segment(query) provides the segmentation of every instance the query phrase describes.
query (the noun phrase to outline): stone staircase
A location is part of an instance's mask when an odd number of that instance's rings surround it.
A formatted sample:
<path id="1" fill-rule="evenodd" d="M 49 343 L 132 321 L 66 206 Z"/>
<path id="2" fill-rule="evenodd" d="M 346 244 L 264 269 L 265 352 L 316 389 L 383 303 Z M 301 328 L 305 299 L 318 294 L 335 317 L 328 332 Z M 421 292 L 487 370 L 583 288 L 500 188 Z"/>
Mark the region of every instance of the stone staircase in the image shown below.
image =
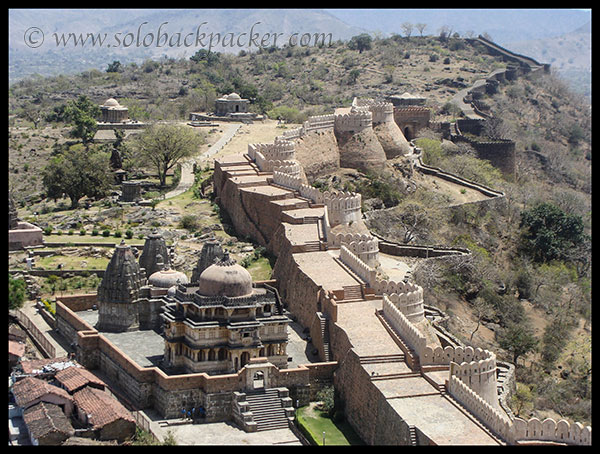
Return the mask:
<path id="1" fill-rule="evenodd" d="M 398 354 L 381 355 L 361 356 L 360 359 L 360 364 L 371 364 L 384 363 L 401 362 L 405 362 L 405 356 L 402 352 Z"/>
<path id="2" fill-rule="evenodd" d="M 361 285 L 355 285 L 351 286 L 343 286 L 344 294 L 344 300 L 362 300 L 363 298 L 362 289 Z"/>
<path id="3" fill-rule="evenodd" d="M 330 342 L 328 325 L 326 316 L 320 312 L 316 312 L 318 318 L 319 318 L 321 334 L 321 338 L 323 343 L 324 361 L 331 361 L 330 350 Z"/>
<path id="4" fill-rule="evenodd" d="M 272 388 L 244 393 L 234 393 L 236 404 L 238 411 L 234 413 L 238 423 L 248 432 L 273 430 L 277 429 L 288 428 L 291 421 L 293 420 L 295 411 L 287 388 Z"/>
<path id="5" fill-rule="evenodd" d="M 306 241 L 302 247 L 302 251 L 305 252 L 316 252 L 321 250 L 320 241 L 316 240 L 314 241 Z"/>

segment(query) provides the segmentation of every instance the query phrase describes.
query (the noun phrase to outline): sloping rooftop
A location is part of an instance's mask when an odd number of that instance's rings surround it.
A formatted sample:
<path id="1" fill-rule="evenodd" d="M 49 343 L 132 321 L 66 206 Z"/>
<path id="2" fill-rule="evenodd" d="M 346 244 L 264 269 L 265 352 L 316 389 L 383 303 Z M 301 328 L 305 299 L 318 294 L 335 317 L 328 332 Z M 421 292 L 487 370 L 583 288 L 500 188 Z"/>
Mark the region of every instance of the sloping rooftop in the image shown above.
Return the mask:
<path id="1" fill-rule="evenodd" d="M 13 384 L 12 392 L 18 405 L 23 408 L 27 408 L 34 401 L 46 395 L 52 395 L 57 396 L 66 400 L 72 401 L 73 399 L 66 391 L 58 387 L 52 385 L 43 380 L 33 377 L 27 377 Z"/>
<path id="2" fill-rule="evenodd" d="M 56 374 L 55 379 L 71 394 L 79 389 L 91 384 L 103 389 L 106 386 L 104 382 L 98 378 L 96 376 L 86 369 L 77 367 L 70 367 L 61 371 Z"/>
<path id="3" fill-rule="evenodd" d="M 101 428 L 119 419 L 135 422 L 134 418 L 128 410 L 114 398 L 104 391 L 89 387 L 87 387 L 74 394 L 75 403 L 79 409 L 89 416 L 88 421 L 94 429 Z"/>

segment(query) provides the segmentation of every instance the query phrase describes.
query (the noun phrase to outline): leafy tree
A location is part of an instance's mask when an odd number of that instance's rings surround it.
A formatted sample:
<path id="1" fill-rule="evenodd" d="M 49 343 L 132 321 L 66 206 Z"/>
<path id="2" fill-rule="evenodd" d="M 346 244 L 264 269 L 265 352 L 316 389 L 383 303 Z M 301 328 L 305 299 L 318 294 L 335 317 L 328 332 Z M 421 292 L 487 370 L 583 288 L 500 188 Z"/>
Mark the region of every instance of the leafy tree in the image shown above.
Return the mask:
<path id="1" fill-rule="evenodd" d="M 207 51 L 206 49 L 199 49 L 194 55 L 190 57 L 190 60 L 198 63 L 199 62 L 205 61 L 208 66 L 212 66 L 216 64 L 220 61 L 220 54 L 216 52 Z"/>
<path id="2" fill-rule="evenodd" d="M 583 231 L 583 222 L 580 216 L 567 214 L 554 204 L 544 202 L 522 213 L 520 225 L 521 231 L 520 246 L 523 251 L 532 257 L 534 261 L 545 262 L 555 259 L 564 259 L 570 248 L 578 247 L 586 240 Z"/>
<path id="3" fill-rule="evenodd" d="M 197 151 L 203 140 L 198 134 L 191 129 L 183 126 L 173 125 L 154 125 L 147 129 L 136 138 L 134 145 L 138 152 L 138 159 L 142 162 L 146 163 L 148 162 L 155 166 L 158 173 L 161 187 L 166 185 L 166 173 L 183 159 L 193 156 Z"/>
<path id="4" fill-rule="evenodd" d="M 84 95 L 82 95 L 75 101 L 70 101 L 65 108 L 64 113 L 65 119 L 74 125 L 70 136 L 81 139 L 84 144 L 88 144 L 94 136 L 97 130 L 97 123 L 95 119 L 99 116 L 101 112 L 99 106 L 95 104 Z"/>
<path id="5" fill-rule="evenodd" d="M 372 46 L 372 37 L 365 33 L 358 35 L 351 38 L 347 46 L 352 50 L 358 50 L 360 54 L 365 50 L 370 50 Z"/>
<path id="6" fill-rule="evenodd" d="M 72 208 L 77 207 L 80 199 L 85 196 L 97 198 L 105 196 L 109 189 L 112 179 L 109 163 L 109 155 L 98 151 L 90 150 L 84 150 L 80 145 L 71 147 L 52 159 L 48 165 L 42 170 L 42 181 L 48 197 L 55 199 L 61 198 L 64 194 L 70 199 Z"/>
<path id="7" fill-rule="evenodd" d="M 123 72 L 122 65 L 119 60 L 116 60 L 109 64 L 106 70 L 107 73 L 114 72 Z"/>
<path id="8" fill-rule="evenodd" d="M 513 362 L 516 366 L 518 358 L 533 351 L 537 348 L 538 341 L 535 337 L 530 327 L 523 323 L 513 323 L 498 333 L 497 338 L 500 347 L 512 354 L 513 358 Z"/>
<path id="9" fill-rule="evenodd" d="M 22 279 L 18 279 L 12 278 L 9 273 L 8 280 L 9 278 L 9 310 L 19 309 L 22 305 L 26 297 L 26 282 Z"/>

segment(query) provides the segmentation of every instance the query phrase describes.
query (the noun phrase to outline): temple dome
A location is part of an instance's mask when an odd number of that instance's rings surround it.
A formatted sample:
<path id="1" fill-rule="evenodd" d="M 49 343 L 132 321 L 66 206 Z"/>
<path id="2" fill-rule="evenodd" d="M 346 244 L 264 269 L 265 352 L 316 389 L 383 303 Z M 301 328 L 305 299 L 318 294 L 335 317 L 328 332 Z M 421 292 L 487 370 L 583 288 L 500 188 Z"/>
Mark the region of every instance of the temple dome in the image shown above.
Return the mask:
<path id="1" fill-rule="evenodd" d="M 228 100 L 241 100 L 241 97 L 236 93 L 234 92 L 224 97 Z"/>
<path id="2" fill-rule="evenodd" d="M 157 271 L 150 275 L 148 279 L 148 283 L 154 287 L 163 288 L 169 288 L 174 286 L 178 284 L 187 284 L 189 281 L 187 277 L 184 273 L 171 269 L 166 269 Z"/>
<path id="3" fill-rule="evenodd" d="M 199 277 L 198 286 L 198 294 L 205 296 L 219 296 L 236 297 L 248 295 L 252 294 L 252 278 L 250 274 L 246 269 L 239 265 L 225 253 L 222 259 L 218 259 L 215 263 L 204 270 Z"/>
<path id="4" fill-rule="evenodd" d="M 104 102 L 103 106 L 108 107 L 120 107 L 120 105 L 117 100 L 113 98 L 109 98 Z"/>

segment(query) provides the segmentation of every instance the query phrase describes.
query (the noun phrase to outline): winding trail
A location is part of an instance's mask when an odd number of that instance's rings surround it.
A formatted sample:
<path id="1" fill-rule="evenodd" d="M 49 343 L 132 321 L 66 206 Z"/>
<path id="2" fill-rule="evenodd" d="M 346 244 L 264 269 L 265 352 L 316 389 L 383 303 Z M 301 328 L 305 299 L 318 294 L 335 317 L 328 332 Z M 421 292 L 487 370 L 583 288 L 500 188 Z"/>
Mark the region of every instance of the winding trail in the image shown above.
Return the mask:
<path id="1" fill-rule="evenodd" d="M 177 188 L 165 194 L 165 199 L 169 199 L 177 196 L 185 192 L 190 189 L 194 182 L 194 178 L 193 167 L 199 160 L 209 158 L 219 152 L 234 136 L 242 125 L 240 124 L 227 124 L 225 127 L 225 132 L 219 140 L 209 147 L 207 151 L 193 158 L 184 161 L 181 166 L 181 177 Z"/>

